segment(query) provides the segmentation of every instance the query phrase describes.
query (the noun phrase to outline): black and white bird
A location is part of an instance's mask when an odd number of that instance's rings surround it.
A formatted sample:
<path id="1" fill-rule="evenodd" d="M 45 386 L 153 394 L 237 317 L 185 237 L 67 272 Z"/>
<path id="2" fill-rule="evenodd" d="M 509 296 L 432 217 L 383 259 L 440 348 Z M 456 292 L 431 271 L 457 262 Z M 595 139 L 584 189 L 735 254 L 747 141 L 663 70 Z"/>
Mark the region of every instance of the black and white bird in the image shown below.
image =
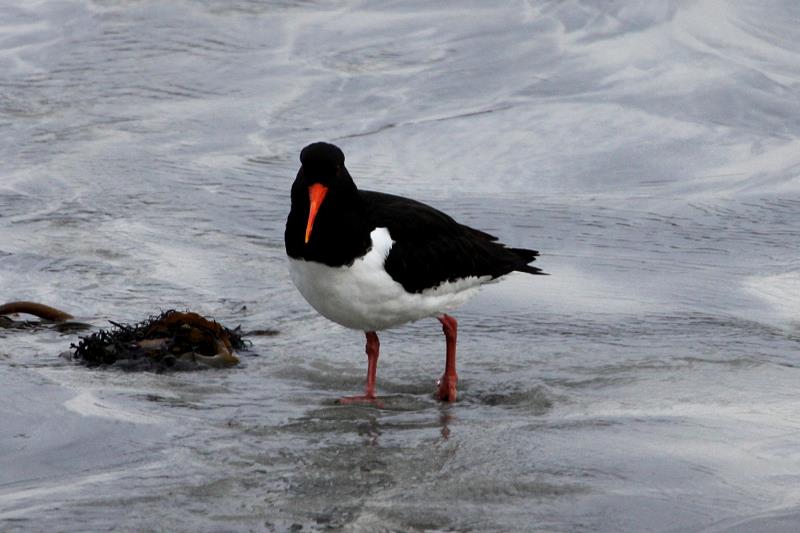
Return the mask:
<path id="1" fill-rule="evenodd" d="M 365 332 L 368 372 L 364 396 L 346 397 L 343 401 L 374 401 L 376 397 L 376 374 L 379 346 L 377 331 L 427 317 L 438 317 L 446 338 L 446 366 L 436 394 L 441 401 L 456 401 L 456 320 L 447 314 L 475 294 L 481 285 L 515 271 L 542 275 L 541 269 L 529 265 L 539 253 L 534 250 L 506 247 L 493 236 L 461 224 L 446 214 L 418 201 L 398 196 L 358 189 L 345 166 L 343 152 L 333 144 L 319 142 L 305 146 L 300 155 L 301 166 L 291 189 L 291 207 L 285 230 L 285 244 L 292 280 L 302 295 L 321 315 L 343 326 Z"/>

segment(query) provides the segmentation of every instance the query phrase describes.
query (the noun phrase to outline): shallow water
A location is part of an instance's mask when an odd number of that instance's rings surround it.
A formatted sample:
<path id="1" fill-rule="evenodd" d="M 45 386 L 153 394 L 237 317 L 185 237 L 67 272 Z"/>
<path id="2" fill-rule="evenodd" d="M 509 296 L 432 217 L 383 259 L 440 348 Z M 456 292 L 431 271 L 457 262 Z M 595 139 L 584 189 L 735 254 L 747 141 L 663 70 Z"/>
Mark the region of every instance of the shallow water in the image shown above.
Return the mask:
<path id="1" fill-rule="evenodd" d="M 86 369 L 59 357 L 78 336 L 46 330 L 0 330 L 0 530 L 302 530 L 795 531 L 800 520 L 800 273 L 800 9 L 794 1 L 520 2 L 501 8 L 480 2 L 454 4 L 302 1 L 87 2 L 47 1 L 0 8 L 0 300 L 38 300 L 67 310 L 87 322 L 137 321 L 163 308 L 190 308 L 247 331 L 277 328 L 278 336 L 252 335 L 253 348 L 237 369 L 166 375 Z M 440 328 L 433 319 L 383 333 L 378 379 L 384 407 L 336 406 L 334 398 L 360 390 L 364 375 L 363 336 L 323 320 L 306 305 L 288 280 L 281 236 L 300 147 L 319 139 L 342 145 L 358 185 L 419 198 L 517 246 L 538 248 L 547 277 L 516 275 L 487 288 L 460 311 L 460 402 L 442 406 L 431 395 L 445 355 Z"/>

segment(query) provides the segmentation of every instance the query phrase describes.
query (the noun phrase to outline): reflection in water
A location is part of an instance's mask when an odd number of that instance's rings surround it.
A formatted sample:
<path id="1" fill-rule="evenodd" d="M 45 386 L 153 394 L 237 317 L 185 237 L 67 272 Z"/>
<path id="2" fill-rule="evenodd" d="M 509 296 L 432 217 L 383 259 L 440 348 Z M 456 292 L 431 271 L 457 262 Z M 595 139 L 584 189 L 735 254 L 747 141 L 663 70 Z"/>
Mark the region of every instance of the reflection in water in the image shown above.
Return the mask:
<path id="1" fill-rule="evenodd" d="M 443 411 L 440 416 L 440 422 L 441 428 L 440 432 L 443 440 L 448 440 L 451 434 L 450 425 L 451 421 L 453 421 L 454 417 L 451 413 Z"/>
<path id="2" fill-rule="evenodd" d="M 371 446 L 378 446 L 378 439 L 381 433 L 377 418 L 373 416 L 370 416 L 367 422 L 360 426 L 358 433 L 364 437 L 364 444 Z"/>

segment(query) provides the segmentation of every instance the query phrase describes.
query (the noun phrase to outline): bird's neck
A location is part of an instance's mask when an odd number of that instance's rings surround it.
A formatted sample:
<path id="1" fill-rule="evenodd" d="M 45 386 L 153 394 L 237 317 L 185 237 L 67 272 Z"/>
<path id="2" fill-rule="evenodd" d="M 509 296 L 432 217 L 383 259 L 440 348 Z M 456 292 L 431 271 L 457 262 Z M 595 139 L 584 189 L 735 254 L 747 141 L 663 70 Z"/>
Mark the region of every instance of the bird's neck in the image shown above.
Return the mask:
<path id="1" fill-rule="evenodd" d="M 369 235 L 372 229 L 364 206 L 357 191 L 337 191 L 333 196 L 329 193 L 319 211 L 314 223 L 309 240 L 305 243 L 305 227 L 307 220 L 308 206 L 301 206 L 296 210 L 294 205 L 287 222 L 286 241 L 287 254 L 292 258 L 318 262 L 334 267 L 351 264 L 355 259 L 364 255 L 368 250 L 371 244 Z"/>

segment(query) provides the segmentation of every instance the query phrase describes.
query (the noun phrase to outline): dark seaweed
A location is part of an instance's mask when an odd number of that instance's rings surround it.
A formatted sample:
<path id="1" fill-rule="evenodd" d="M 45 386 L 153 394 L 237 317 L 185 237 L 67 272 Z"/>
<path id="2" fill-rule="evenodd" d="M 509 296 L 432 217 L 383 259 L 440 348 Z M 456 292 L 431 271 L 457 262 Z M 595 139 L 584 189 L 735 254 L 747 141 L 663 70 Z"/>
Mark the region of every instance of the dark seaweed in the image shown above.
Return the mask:
<path id="1" fill-rule="evenodd" d="M 190 313 L 185 314 L 174 310 L 167 310 L 158 315 L 154 315 L 143 321 L 132 325 L 109 321 L 113 327 L 108 329 L 103 329 L 81 339 L 78 344 L 71 344 L 72 358 L 90 367 L 111 366 L 127 370 L 164 371 L 198 370 L 208 368 L 203 364 L 187 361 L 177 358 L 182 354 L 189 352 L 212 357 L 216 352 L 214 339 L 225 339 L 235 351 L 247 349 L 249 342 L 243 339 L 240 327 L 230 329 L 220 325 L 216 322 L 199 317 L 205 324 L 194 321 L 188 322 L 182 318 Z M 164 341 L 158 346 L 142 348 L 138 342 L 156 339 Z"/>

